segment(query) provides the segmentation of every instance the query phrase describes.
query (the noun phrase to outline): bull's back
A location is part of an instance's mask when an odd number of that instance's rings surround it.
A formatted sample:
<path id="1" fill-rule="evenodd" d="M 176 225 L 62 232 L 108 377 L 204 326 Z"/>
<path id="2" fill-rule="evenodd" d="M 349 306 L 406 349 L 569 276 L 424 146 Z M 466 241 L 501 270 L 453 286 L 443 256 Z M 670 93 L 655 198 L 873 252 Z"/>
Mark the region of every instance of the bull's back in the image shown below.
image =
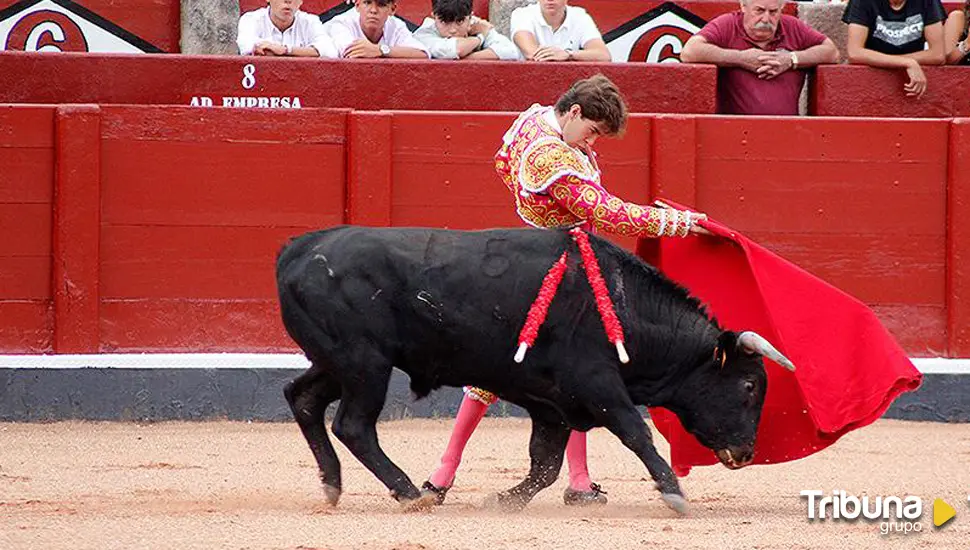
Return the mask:
<path id="1" fill-rule="evenodd" d="M 332 340 L 345 341 L 360 337 L 383 342 L 407 342 L 412 346 L 439 341 L 456 335 L 504 332 L 508 327 L 495 325 L 497 316 L 508 321 L 526 312 L 543 275 L 568 244 L 568 236 L 558 231 L 518 229 L 463 231 L 422 228 L 377 228 L 342 226 L 301 236 L 285 247 L 278 258 L 277 275 L 284 323 L 295 340 L 306 350 L 306 324 L 311 322 Z"/>

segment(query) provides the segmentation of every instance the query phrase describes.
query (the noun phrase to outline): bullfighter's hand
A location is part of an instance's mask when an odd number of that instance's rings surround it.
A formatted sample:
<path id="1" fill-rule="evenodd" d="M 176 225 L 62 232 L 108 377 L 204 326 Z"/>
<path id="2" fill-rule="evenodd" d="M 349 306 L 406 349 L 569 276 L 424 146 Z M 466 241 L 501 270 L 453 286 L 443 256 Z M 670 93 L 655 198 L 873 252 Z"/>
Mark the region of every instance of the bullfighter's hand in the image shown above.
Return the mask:
<path id="1" fill-rule="evenodd" d="M 688 212 L 691 224 L 690 229 L 690 233 L 706 235 L 713 235 L 710 231 L 700 226 L 697 222 L 707 219 L 707 215 L 699 212 L 687 211 Z M 653 206 L 672 210 L 676 210 L 674 207 L 658 199 L 653 202 Z"/>
<path id="2" fill-rule="evenodd" d="M 713 235 L 710 231 L 700 225 L 698 222 L 707 219 L 707 215 L 703 213 L 693 212 L 689 212 L 691 223 L 689 231 L 690 233 L 702 235 Z"/>
<path id="3" fill-rule="evenodd" d="M 358 39 L 350 44 L 345 51 L 344 57 L 349 58 L 377 58 L 381 56 L 379 45 L 373 43 L 366 39 Z"/>

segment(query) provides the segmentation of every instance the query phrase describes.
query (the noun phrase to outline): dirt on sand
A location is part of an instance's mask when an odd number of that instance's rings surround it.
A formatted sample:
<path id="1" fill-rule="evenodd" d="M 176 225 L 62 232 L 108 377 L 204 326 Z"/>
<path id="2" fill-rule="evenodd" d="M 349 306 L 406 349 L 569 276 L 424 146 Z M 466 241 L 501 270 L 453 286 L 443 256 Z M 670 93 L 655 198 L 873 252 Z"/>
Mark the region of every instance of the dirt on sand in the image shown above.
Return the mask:
<path id="1" fill-rule="evenodd" d="M 486 495 L 518 483 L 528 470 L 529 421 L 520 419 L 486 419 L 470 442 L 457 482 L 445 505 L 428 512 L 403 514 L 382 485 L 336 442 L 343 467 L 344 491 L 338 508 L 325 507 L 314 461 L 296 425 L 227 422 L 138 424 L 71 422 L 47 424 L 0 424 L 0 549 L 66 550 L 115 548 L 362 549 L 386 550 L 451 549 L 633 548 L 696 549 L 966 548 L 970 543 L 970 425 L 882 421 L 853 433 L 826 451 L 793 463 L 731 471 L 719 466 L 697 469 L 681 482 L 692 507 L 688 517 L 678 517 L 664 506 L 638 460 L 604 429 L 591 432 L 589 447 L 591 475 L 609 491 L 609 505 L 594 509 L 567 508 L 562 501 L 566 473 L 520 514 L 506 514 L 479 508 Z M 843 489 L 853 495 L 921 496 L 924 505 L 919 533 L 881 535 L 879 521 L 807 520 L 807 503 L 799 491 Z M 385 450 L 419 485 L 435 466 L 452 426 L 448 420 L 408 420 L 383 423 L 378 428 Z M 956 517 L 940 530 L 932 527 L 932 501 L 940 497 L 956 508 Z M 657 436 L 661 455 L 668 456 L 666 444 Z"/>

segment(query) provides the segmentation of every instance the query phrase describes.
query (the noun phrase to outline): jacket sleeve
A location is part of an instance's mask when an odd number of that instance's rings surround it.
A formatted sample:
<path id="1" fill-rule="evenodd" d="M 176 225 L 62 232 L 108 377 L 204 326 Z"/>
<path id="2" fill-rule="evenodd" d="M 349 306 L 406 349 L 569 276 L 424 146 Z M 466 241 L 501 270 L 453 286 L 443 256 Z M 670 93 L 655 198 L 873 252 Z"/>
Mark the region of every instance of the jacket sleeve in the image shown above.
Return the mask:
<path id="1" fill-rule="evenodd" d="M 548 195 L 573 214 L 584 219 L 598 231 L 628 236 L 649 237 L 677 236 L 684 237 L 689 233 L 691 223 L 689 212 L 648 206 L 643 206 L 625 201 L 613 195 L 596 182 L 587 180 L 574 174 L 567 174 L 557 179 L 547 190 Z"/>

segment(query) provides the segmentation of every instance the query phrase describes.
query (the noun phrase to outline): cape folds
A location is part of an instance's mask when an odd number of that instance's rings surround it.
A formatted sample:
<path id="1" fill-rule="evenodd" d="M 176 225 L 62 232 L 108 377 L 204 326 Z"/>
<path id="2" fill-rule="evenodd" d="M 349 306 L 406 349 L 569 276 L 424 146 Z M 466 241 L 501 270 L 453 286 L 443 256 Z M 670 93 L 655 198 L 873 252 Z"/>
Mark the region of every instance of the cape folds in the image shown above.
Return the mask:
<path id="1" fill-rule="evenodd" d="M 768 464 L 795 460 L 824 449 L 846 433 L 876 421 L 900 393 L 918 388 L 923 377 L 867 305 L 776 255 L 722 224 L 710 220 L 701 223 L 715 235 L 677 239 L 639 239 L 637 253 L 708 305 L 710 311 L 727 330 L 754 330 L 774 344 L 796 367 L 794 374 L 767 360 L 768 389 L 756 443 L 754 464 Z M 656 408 L 650 411 L 654 424 L 671 445 L 671 463 L 677 475 L 686 476 L 693 466 L 717 464 L 715 455 L 684 430 L 675 416 L 667 410 Z M 664 200 L 675 208 L 683 207 Z"/>

